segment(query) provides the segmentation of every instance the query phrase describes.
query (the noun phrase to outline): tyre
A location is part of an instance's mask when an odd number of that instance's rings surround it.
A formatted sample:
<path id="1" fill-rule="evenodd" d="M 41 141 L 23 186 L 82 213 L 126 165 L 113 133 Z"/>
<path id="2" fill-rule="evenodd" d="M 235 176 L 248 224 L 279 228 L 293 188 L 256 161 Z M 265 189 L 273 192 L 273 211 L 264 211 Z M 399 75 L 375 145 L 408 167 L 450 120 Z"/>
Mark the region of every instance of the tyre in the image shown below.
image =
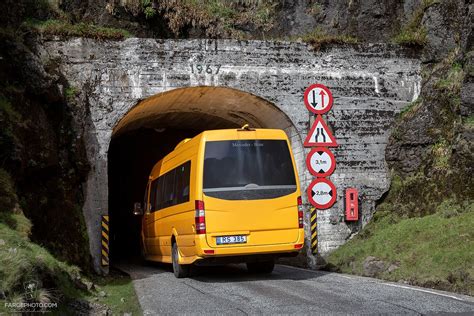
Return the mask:
<path id="1" fill-rule="evenodd" d="M 176 278 L 184 278 L 189 276 L 190 269 L 190 265 L 185 265 L 179 264 L 179 259 L 178 247 L 176 242 L 174 242 L 172 246 L 172 260 L 173 272 Z"/>
<path id="2" fill-rule="evenodd" d="M 249 262 L 246 264 L 249 272 L 252 273 L 267 274 L 272 273 L 273 270 L 275 265 L 274 261 L 269 261 L 265 262 Z"/>

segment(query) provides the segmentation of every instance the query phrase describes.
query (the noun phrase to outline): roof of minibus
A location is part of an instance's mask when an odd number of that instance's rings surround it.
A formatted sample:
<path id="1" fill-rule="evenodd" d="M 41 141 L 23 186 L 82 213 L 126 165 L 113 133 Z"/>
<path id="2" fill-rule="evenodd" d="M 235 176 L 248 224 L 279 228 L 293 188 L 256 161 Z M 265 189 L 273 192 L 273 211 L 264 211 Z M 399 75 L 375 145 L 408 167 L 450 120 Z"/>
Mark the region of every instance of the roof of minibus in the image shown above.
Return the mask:
<path id="1" fill-rule="evenodd" d="M 155 164 L 150 174 L 154 174 L 159 170 L 155 170 L 161 167 L 161 164 L 171 158 L 176 156 L 179 152 L 184 151 L 194 146 L 198 147 L 201 141 L 213 141 L 236 140 L 268 139 L 276 139 L 287 140 L 288 138 L 286 134 L 283 130 L 277 129 L 221 129 L 219 130 L 207 130 L 197 135 L 188 141 L 179 145 L 162 159 Z"/>

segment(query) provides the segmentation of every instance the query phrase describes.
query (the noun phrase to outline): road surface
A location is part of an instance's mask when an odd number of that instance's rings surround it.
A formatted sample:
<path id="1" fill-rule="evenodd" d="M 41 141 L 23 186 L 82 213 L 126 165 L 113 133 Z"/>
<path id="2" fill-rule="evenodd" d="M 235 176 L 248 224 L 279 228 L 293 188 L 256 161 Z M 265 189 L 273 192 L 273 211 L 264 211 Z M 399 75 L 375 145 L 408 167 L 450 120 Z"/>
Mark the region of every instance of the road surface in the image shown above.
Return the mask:
<path id="1" fill-rule="evenodd" d="M 130 274 L 143 311 L 145 315 L 220 315 L 291 314 L 295 315 L 324 314 L 407 314 L 412 315 L 448 313 L 462 313 L 466 315 L 474 315 L 474 298 L 456 294 L 383 281 L 374 279 L 341 274 L 306 270 L 277 264 L 272 275 L 261 275 L 249 274 L 244 265 L 198 268 L 193 277 L 185 279 L 176 279 L 168 265 L 148 265 L 122 264 L 117 267 Z"/>

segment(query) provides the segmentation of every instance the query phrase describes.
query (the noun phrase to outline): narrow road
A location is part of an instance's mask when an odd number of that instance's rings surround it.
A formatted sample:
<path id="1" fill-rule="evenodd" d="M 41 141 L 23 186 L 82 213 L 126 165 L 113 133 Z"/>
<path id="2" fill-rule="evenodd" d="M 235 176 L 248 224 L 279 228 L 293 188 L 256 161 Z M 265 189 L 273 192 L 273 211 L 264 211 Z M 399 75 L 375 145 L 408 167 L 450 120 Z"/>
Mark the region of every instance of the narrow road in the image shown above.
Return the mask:
<path id="1" fill-rule="evenodd" d="M 193 277 L 186 279 L 175 279 L 170 266 L 164 265 L 148 265 L 122 264 L 117 266 L 131 275 L 144 315 L 180 315 L 184 314 L 215 315 L 227 314 L 238 315 L 271 314 L 292 314 L 296 315 L 311 314 L 405 314 L 414 315 L 444 313 L 455 313 L 474 314 L 474 298 L 445 292 L 386 282 L 380 280 L 334 273 L 307 270 L 281 265 L 277 265 L 272 275 L 253 275 L 248 273 L 244 265 L 237 265 L 218 267 L 197 268 Z"/>

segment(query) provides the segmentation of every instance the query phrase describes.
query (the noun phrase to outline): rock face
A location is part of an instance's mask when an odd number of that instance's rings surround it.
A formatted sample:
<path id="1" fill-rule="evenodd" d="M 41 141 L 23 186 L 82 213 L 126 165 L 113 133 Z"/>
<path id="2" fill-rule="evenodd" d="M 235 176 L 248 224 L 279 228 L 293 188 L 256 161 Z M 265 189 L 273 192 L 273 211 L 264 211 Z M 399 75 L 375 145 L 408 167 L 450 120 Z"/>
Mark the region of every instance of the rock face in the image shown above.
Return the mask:
<path id="1" fill-rule="evenodd" d="M 91 253 L 95 260 L 95 268 L 99 269 L 100 244 L 98 240 L 101 214 L 106 214 L 108 207 L 107 154 L 113 131 L 121 119 L 141 100 L 173 89 L 199 86 L 228 87 L 262 99 L 274 108 L 275 126 L 262 124 L 266 127 L 278 127 L 286 130 L 292 143 L 303 193 L 312 179 L 303 161 L 308 150 L 301 147 L 309 126 L 309 116 L 302 99 L 304 90 L 310 83 L 319 82 L 330 87 L 335 97 L 333 110 L 326 117 L 340 145 L 335 150 L 337 168 L 331 179 L 337 186 L 338 201 L 331 209 L 318 212 L 319 240 L 319 252 L 325 254 L 344 243 L 353 231 L 357 231 L 371 218 L 376 202 L 389 187 L 389 177 L 384 158 L 387 142 L 396 114 L 410 102 L 417 98 L 420 90 L 420 62 L 399 48 L 385 45 L 343 46 L 315 52 L 307 45 L 298 43 L 218 40 L 172 40 L 130 39 L 120 42 L 101 42 L 83 39 L 73 39 L 66 41 L 47 41 L 42 44 L 41 56 L 44 62 L 53 61 L 78 93 L 78 119 L 83 122 L 88 158 L 92 166 L 85 190 L 86 202 L 83 209 L 88 228 Z M 329 223 L 332 215 L 342 218 L 344 188 L 355 187 L 360 191 L 361 213 L 360 225 L 350 226 L 343 222 Z M 263 112 L 251 111 L 249 105 L 234 102 L 239 113 L 247 113 L 243 118 L 258 121 Z M 197 64 L 211 67 L 210 73 L 198 73 L 195 68 Z M 215 115 L 215 110 L 186 108 L 183 112 L 206 112 Z M 287 118 L 280 123 L 281 112 Z"/>
<path id="2" fill-rule="evenodd" d="M 366 276 L 373 277 L 380 273 L 385 271 L 387 265 L 384 261 L 380 260 L 375 257 L 371 256 L 369 256 L 364 260 L 363 265 L 363 274 Z"/>

